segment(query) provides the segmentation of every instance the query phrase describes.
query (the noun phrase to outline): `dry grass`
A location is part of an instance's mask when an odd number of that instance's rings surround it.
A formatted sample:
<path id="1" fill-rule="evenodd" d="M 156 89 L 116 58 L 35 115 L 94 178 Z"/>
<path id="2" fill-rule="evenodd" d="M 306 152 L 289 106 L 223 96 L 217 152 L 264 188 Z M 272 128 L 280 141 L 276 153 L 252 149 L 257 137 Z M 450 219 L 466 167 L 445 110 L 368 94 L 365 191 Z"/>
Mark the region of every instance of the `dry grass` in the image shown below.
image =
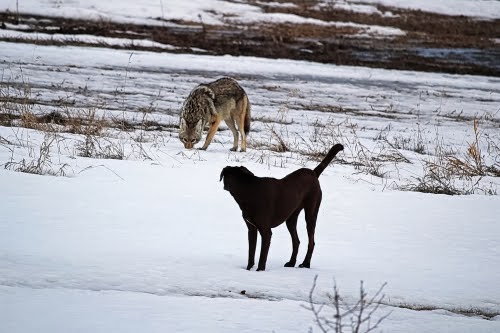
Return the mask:
<path id="1" fill-rule="evenodd" d="M 19 172 L 42 175 L 65 176 L 66 174 L 66 170 L 69 166 L 65 164 L 57 166 L 52 162 L 51 155 L 51 150 L 57 138 L 55 135 L 50 134 L 46 134 L 43 141 L 40 145 L 38 150 L 31 147 L 28 150 L 29 158 L 23 158 L 18 161 L 14 161 L 13 156 L 8 162 L 3 165 L 5 169 Z"/>
<path id="2" fill-rule="evenodd" d="M 492 165 L 486 165 L 485 158 L 480 148 L 481 134 L 479 127 L 478 119 L 474 119 L 473 124 L 474 138 L 473 142 L 469 144 L 467 151 L 462 158 L 454 156 L 445 156 L 446 168 L 450 170 L 452 173 L 461 177 L 489 176 L 500 177 L 500 162 Z M 494 160 L 500 160 L 500 155 L 494 157 Z M 494 142 L 489 142 L 489 146 L 495 144 Z"/>
<path id="3" fill-rule="evenodd" d="M 335 160 L 341 163 L 351 165 L 359 172 L 382 178 L 386 177 L 387 172 L 385 169 L 386 165 L 400 163 L 412 163 L 401 152 L 379 133 L 376 145 L 369 149 L 359 135 L 360 129 L 357 124 L 348 119 L 338 122 L 334 118 L 330 118 L 327 122 L 321 124 L 316 121 L 312 125 L 311 137 L 307 138 L 301 137 L 302 143 L 307 148 L 298 150 L 299 153 L 308 157 L 313 160 L 318 161 L 322 160 L 326 155 L 329 149 L 336 143 L 341 143 L 345 146 L 344 154 L 344 158 L 340 157 Z"/>
<path id="4" fill-rule="evenodd" d="M 473 125 L 474 139 L 469 145 L 466 152 L 463 157 L 457 157 L 455 152 L 446 151 L 442 142 L 438 140 L 435 153 L 434 158 L 429 160 L 423 160 L 423 176 L 419 177 L 413 177 L 414 181 L 397 187 L 402 190 L 428 193 L 452 195 L 464 195 L 478 193 L 483 193 L 491 195 L 497 195 L 496 189 L 486 187 L 481 185 L 481 181 L 484 177 L 489 176 L 496 177 L 500 176 L 500 169 L 497 164 L 491 165 L 487 165 L 485 161 L 485 157 L 480 149 L 481 137 L 478 120 L 474 119 Z M 493 160 L 498 161 L 500 157 L 497 150 L 497 156 L 491 156 Z M 494 142 L 490 142 L 489 145 L 494 145 Z"/>
<path id="5" fill-rule="evenodd" d="M 150 119 L 151 108 L 141 109 L 143 116 L 138 122 L 132 122 L 124 118 L 112 117 L 105 117 L 105 114 L 94 107 L 84 109 L 80 108 L 71 108 L 62 100 L 58 105 L 61 111 L 54 111 L 44 114 L 35 114 L 34 107 L 38 103 L 31 98 L 31 86 L 27 83 L 22 85 L 7 84 L 0 87 L 0 125 L 3 126 L 33 129 L 46 134 L 53 133 L 70 133 L 78 136 L 74 151 L 76 155 L 84 157 L 115 159 L 125 159 L 125 146 L 129 144 L 132 148 L 132 154 L 136 154 L 142 159 L 152 159 L 144 147 L 144 143 L 152 141 L 152 144 L 158 146 L 163 140 L 156 132 L 171 128 L 171 125 L 162 124 Z M 26 159 L 18 162 L 11 161 L 6 165 L 9 169 L 22 171 L 22 170 L 38 172 L 39 161 L 32 162 Z M 109 137 L 112 131 L 116 137 L 125 136 L 126 139 L 113 139 Z"/>
<path id="6" fill-rule="evenodd" d="M 74 134 L 79 134 L 85 136 L 97 136 L 101 135 L 104 129 L 110 126 L 109 122 L 104 118 L 104 115 L 99 116 L 97 111 L 95 108 L 85 109 L 77 109 L 71 110 L 66 107 L 64 111 L 65 115 L 64 127 L 63 131 Z"/>
<path id="7" fill-rule="evenodd" d="M 304 135 L 288 132 L 294 123 L 289 114 L 291 101 L 287 100 L 279 106 L 275 115 L 266 115 L 252 120 L 262 122 L 261 140 L 250 138 L 248 146 L 260 152 L 255 157 L 258 162 L 284 166 L 290 156 L 297 157 L 304 166 L 308 160 L 321 161 L 333 145 L 340 142 L 346 149 L 334 162 L 352 165 L 356 172 L 383 178 L 395 170 L 399 175 L 399 164 L 412 163 L 404 149 L 423 155 L 426 151 L 423 132 L 420 127 L 408 138 L 390 135 L 391 125 L 382 129 L 361 127 L 344 112 L 333 115 L 326 120 L 317 120 L 305 127 Z M 154 155 L 151 151 L 152 147 L 161 147 L 165 136 L 161 134 L 162 130 L 177 126 L 161 124 L 153 119 L 154 104 L 139 109 L 141 117 L 133 121 L 107 114 L 104 105 L 83 109 L 70 106 L 62 100 L 58 105 L 60 109 L 46 114 L 36 114 L 33 107 L 38 104 L 31 99 L 31 89 L 29 84 L 21 84 L 0 86 L 0 120 L 2 125 L 34 129 L 46 133 L 70 133 L 76 135 L 77 143 L 71 153 L 77 156 L 95 158 L 122 159 L 134 157 L 146 160 L 155 160 Z M 496 195 L 496 190 L 491 187 L 487 190 L 481 183 L 482 177 L 498 177 L 500 173 L 500 150 L 495 140 L 481 132 L 478 120 L 473 121 L 474 138 L 462 157 L 451 151 L 445 152 L 442 145 L 437 147 L 433 159 L 418 157 L 423 165 L 423 173 L 408 183 L 397 187 L 402 190 L 454 195 L 483 192 Z M 33 161 L 10 161 L 7 167 L 11 169 L 39 170 L 44 160 L 33 157 Z M 295 89 L 288 93 L 288 97 L 301 98 L 300 90 Z M 7 144 L 3 139 L 2 146 Z"/>
<path id="8" fill-rule="evenodd" d="M 273 139 L 274 137 L 277 143 L 272 145 L 270 148 L 272 149 L 270 150 L 280 153 L 282 153 L 290 151 L 290 149 L 287 144 L 283 138 L 283 136 L 277 133 L 275 129 L 271 125 L 270 129 Z"/>

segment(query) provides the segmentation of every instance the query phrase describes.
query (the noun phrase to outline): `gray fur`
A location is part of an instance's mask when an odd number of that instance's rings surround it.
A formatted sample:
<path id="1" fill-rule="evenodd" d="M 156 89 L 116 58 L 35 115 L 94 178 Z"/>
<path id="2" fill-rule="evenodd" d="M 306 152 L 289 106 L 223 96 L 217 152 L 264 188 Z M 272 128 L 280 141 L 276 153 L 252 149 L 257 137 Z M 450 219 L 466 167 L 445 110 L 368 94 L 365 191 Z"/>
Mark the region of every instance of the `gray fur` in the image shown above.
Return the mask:
<path id="1" fill-rule="evenodd" d="M 249 129 L 250 108 L 247 95 L 241 86 L 232 78 L 225 77 L 206 84 L 201 84 L 194 88 L 184 102 L 180 116 L 180 125 L 179 138 L 186 148 L 191 148 L 201 140 L 203 129 L 208 125 L 210 126 L 209 133 L 202 149 L 207 149 L 220 122 L 223 118 L 233 133 L 235 140 L 236 148 L 233 144 L 233 150 L 237 150 L 238 139 L 237 124 L 241 134 L 243 129 L 242 123 L 247 130 Z M 244 133 L 242 135 L 242 150 L 246 150 L 246 139 Z M 238 117 L 248 117 L 248 119 L 238 119 Z"/>

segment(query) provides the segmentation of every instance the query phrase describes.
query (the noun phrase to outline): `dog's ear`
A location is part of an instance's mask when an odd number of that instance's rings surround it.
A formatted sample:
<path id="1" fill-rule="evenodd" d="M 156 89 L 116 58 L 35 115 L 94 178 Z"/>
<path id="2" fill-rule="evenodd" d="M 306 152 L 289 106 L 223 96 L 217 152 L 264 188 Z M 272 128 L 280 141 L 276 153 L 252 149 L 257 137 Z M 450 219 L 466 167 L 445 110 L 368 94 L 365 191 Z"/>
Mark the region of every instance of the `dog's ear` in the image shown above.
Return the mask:
<path id="1" fill-rule="evenodd" d="M 227 168 L 228 167 L 226 167 L 222 169 L 220 176 L 220 180 L 218 181 L 222 181 L 223 177 L 224 179 L 224 174 Z"/>

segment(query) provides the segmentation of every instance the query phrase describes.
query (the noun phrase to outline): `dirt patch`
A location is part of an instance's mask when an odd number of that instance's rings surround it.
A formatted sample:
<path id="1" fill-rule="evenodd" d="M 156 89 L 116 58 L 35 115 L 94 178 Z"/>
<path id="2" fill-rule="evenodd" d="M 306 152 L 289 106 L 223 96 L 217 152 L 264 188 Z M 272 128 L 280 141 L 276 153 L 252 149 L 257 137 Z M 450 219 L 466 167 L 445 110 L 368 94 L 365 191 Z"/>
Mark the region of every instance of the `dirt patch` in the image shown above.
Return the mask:
<path id="1" fill-rule="evenodd" d="M 373 4 L 381 14 L 370 14 L 354 12 L 335 8 L 333 5 L 318 7 L 317 1 L 292 1 L 287 2 L 295 3 L 296 7 L 272 7 L 260 2 L 255 2 L 254 5 L 260 5 L 265 12 L 272 13 L 284 13 L 298 15 L 304 17 L 313 18 L 328 22 L 352 22 L 358 24 L 397 28 L 408 33 L 406 37 L 399 38 L 416 42 L 424 40 L 430 45 L 437 47 L 490 47 L 494 45 L 492 39 L 500 37 L 500 20 L 480 20 L 463 16 L 450 16 L 416 10 L 407 10 L 399 8 Z"/>
<path id="2" fill-rule="evenodd" d="M 224 26 L 207 25 L 202 22 L 169 21 L 163 26 L 124 24 L 104 20 L 92 21 L 25 15 L 16 16 L 11 13 L 0 13 L 0 22 L 28 25 L 29 29 L 22 31 L 74 35 L 88 34 L 103 37 L 126 38 L 131 40 L 130 45 L 111 45 L 100 42 L 91 46 L 166 52 L 163 48 L 134 45 L 133 41 L 138 39 L 149 40 L 176 47 L 168 52 L 262 57 L 304 60 L 341 65 L 351 65 L 395 69 L 500 76 L 500 45 L 496 42 L 500 37 L 500 20 L 485 21 L 459 16 L 449 16 L 382 6 L 377 7 L 382 15 L 357 13 L 337 9 L 331 6 L 321 7 L 316 6 L 316 1 L 291 1 L 297 4 L 292 7 L 271 7 L 262 2 L 251 2 L 260 6 L 264 12 L 292 14 L 329 22 L 345 22 L 341 25 L 333 25 L 279 23 L 241 24 L 228 17 Z M 373 25 L 399 29 L 406 34 L 399 36 L 375 35 L 367 29 Z M 64 41 L 31 39 L 27 41 L 36 44 L 67 45 L 89 45 L 84 42 L 73 40 Z M 26 39 L 10 38 L 2 39 L 13 42 L 26 42 Z"/>

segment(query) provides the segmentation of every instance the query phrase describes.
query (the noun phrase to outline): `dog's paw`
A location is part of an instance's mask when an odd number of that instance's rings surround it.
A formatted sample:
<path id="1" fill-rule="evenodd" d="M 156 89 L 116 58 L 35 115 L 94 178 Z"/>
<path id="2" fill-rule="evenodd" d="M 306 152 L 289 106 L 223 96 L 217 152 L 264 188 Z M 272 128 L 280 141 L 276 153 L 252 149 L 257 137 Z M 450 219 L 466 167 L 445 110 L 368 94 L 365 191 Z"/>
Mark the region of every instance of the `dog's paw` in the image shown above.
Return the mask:
<path id="1" fill-rule="evenodd" d="M 258 267 L 256 271 L 265 271 L 265 267 Z"/>
<path id="2" fill-rule="evenodd" d="M 305 262 L 301 264 L 298 266 L 301 268 L 310 268 L 310 263 L 305 263 Z"/>
<path id="3" fill-rule="evenodd" d="M 202 150 L 203 151 L 207 150 L 207 147 L 199 147 L 201 148 L 197 148 L 197 150 Z"/>
<path id="4" fill-rule="evenodd" d="M 247 270 L 251 270 L 253 268 L 254 264 L 250 264 L 252 265 L 247 265 L 246 271 Z"/>
<path id="5" fill-rule="evenodd" d="M 292 261 L 285 263 L 284 267 L 294 267 L 296 263 L 297 262 L 290 262 Z"/>
<path id="6" fill-rule="evenodd" d="M 237 151 L 237 146 L 236 148 L 234 147 L 233 147 L 229 149 L 231 150 L 229 151 Z"/>

